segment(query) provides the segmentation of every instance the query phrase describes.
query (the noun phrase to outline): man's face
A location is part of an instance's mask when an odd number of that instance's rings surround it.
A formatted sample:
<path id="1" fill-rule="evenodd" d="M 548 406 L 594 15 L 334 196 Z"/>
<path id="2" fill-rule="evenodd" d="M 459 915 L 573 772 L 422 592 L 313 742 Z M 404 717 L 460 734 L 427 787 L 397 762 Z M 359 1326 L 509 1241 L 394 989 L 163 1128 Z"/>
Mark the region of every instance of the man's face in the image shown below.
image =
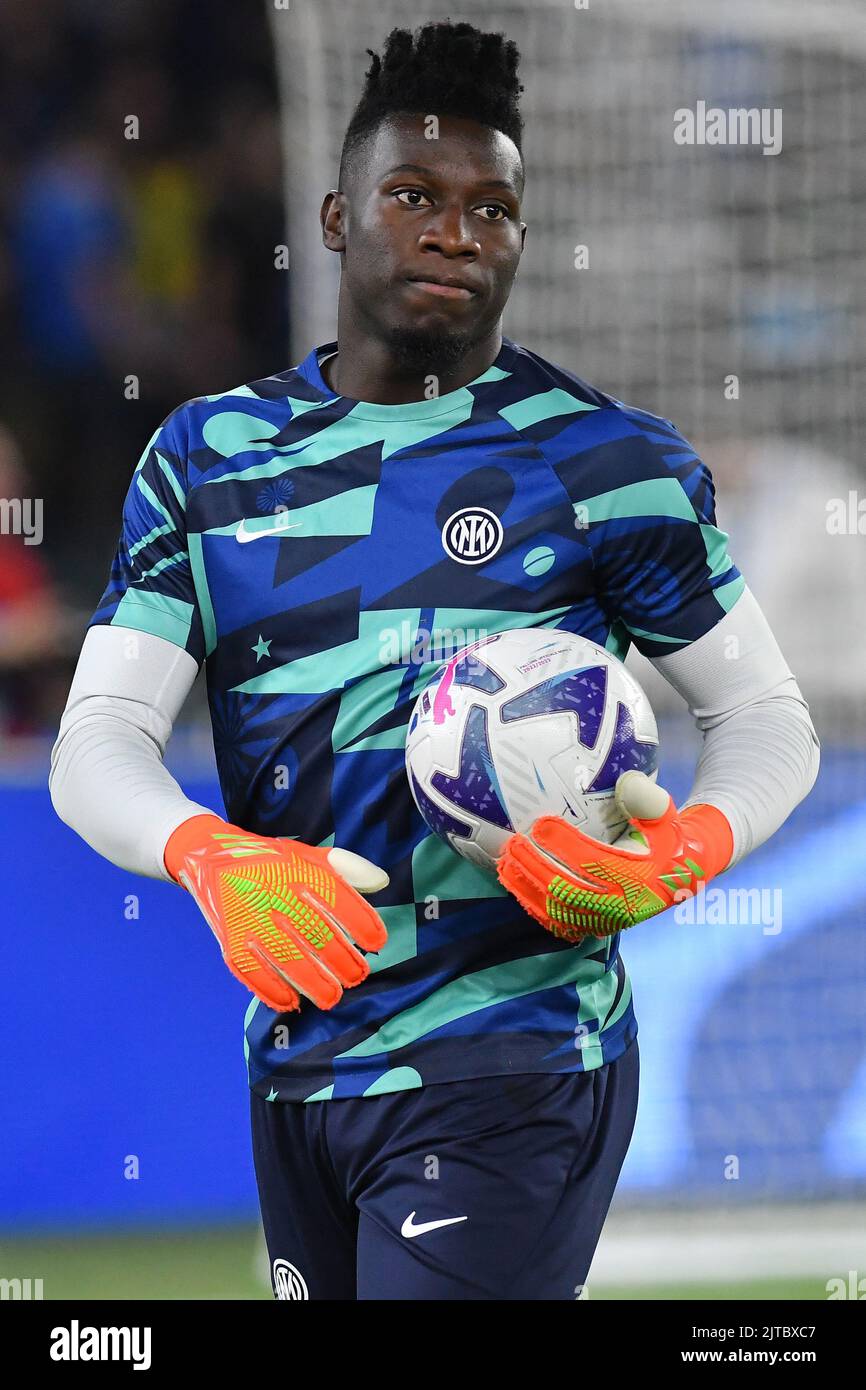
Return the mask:
<path id="1" fill-rule="evenodd" d="M 437 139 L 426 139 L 424 115 L 401 114 L 384 122 L 361 149 L 347 187 L 339 195 L 327 197 L 321 211 L 325 244 L 343 256 L 341 294 L 349 296 L 349 308 L 359 326 L 389 346 L 396 359 L 406 366 L 458 363 L 467 350 L 496 329 L 512 287 L 527 230 L 520 219 L 521 159 L 515 144 L 503 133 L 463 118 L 441 117 Z"/>

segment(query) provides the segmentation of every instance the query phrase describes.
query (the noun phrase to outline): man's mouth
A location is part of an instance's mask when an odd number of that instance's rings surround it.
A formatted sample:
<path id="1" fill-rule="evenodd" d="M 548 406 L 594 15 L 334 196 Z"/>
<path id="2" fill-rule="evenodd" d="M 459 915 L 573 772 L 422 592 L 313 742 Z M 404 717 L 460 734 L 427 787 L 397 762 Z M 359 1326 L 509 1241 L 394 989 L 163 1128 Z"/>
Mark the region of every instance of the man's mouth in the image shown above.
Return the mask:
<path id="1" fill-rule="evenodd" d="M 446 280 L 440 281 L 411 277 L 407 282 L 424 292 L 446 298 L 466 300 L 472 298 L 477 291 L 460 280 Z"/>

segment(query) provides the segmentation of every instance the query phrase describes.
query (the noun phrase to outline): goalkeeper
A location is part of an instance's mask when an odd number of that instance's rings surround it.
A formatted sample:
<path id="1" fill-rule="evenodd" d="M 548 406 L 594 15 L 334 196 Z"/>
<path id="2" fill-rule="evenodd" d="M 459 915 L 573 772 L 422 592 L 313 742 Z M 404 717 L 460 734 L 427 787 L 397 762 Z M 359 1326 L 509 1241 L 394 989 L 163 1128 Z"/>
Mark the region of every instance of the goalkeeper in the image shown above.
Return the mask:
<path id="1" fill-rule="evenodd" d="M 810 789 L 818 768 L 817 740 L 802 696 L 717 527 L 710 472 L 670 421 L 630 407 L 502 334 L 502 319 L 526 237 L 518 51 L 504 36 L 449 22 L 393 32 L 371 65 L 343 144 L 338 186 L 321 205 L 323 245 L 341 259 L 336 338 L 276 375 L 181 405 L 153 434 L 131 479 L 111 579 L 90 624 L 52 757 L 50 785 L 56 812 L 100 853 L 127 870 L 183 885 L 215 934 L 228 967 L 253 995 L 245 1024 L 253 1149 L 275 1293 L 283 1299 L 572 1299 L 584 1283 L 633 1131 L 638 1091 L 637 1025 L 620 929 L 663 930 L 651 918 L 768 839 Z M 495 878 L 457 856 L 416 814 L 402 766 L 406 724 L 416 695 L 432 674 L 422 634 L 545 626 L 581 634 L 623 657 L 634 642 L 686 701 L 704 738 L 693 787 L 682 807 L 634 773 L 621 778 L 617 793 L 633 824 L 622 845 L 602 847 L 550 816 L 508 842 Z M 173 725 L 200 668 L 205 668 L 225 818 L 187 798 L 161 762 Z M 541 575 L 532 558 L 540 544 L 552 562 Z M 407 630 L 412 641 L 395 656 L 390 638 Z"/>

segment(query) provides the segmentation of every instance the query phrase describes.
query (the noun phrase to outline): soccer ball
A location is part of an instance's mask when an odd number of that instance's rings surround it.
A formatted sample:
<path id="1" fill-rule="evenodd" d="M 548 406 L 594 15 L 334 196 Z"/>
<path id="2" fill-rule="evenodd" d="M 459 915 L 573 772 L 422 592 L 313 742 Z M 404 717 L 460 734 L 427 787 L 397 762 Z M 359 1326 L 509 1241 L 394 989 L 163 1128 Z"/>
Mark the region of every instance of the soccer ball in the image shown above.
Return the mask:
<path id="1" fill-rule="evenodd" d="M 408 725 L 405 764 L 414 801 L 425 822 L 466 859 L 495 872 L 495 860 L 512 831 L 526 831 L 540 814 L 558 814 L 592 837 L 610 844 L 628 825 L 613 800 L 618 775 L 634 768 L 655 779 L 658 765 L 658 732 L 652 708 L 641 687 L 614 655 L 587 639 L 556 629 L 518 629 L 489 636 L 462 649 L 437 670 L 417 700 Z"/>

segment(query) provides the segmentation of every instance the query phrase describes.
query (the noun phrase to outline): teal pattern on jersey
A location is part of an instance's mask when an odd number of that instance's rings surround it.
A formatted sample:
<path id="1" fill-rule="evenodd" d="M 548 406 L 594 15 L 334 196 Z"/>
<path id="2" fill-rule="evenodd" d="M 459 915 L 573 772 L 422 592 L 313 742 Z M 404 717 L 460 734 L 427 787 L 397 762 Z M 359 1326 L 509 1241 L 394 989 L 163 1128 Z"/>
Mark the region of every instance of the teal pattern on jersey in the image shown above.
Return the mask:
<path id="1" fill-rule="evenodd" d="M 493 365 L 475 381 L 445 396 L 393 407 L 335 396 L 318 366 L 336 343 L 313 350 L 300 366 L 222 394 L 191 400 L 174 411 L 152 437 L 132 478 L 110 582 L 91 622 L 139 629 L 167 639 L 205 663 L 218 769 L 228 817 L 251 831 L 353 849 L 388 870 L 390 886 L 371 899 L 389 927 L 389 941 L 368 978 L 328 1014 L 309 1005 L 281 1018 L 254 1000 L 246 1019 L 245 1050 L 251 1087 L 272 1100 L 327 1100 L 494 1074 L 589 1070 L 619 1057 L 637 1033 L 630 986 L 616 938 L 569 946 L 551 939 L 487 873 L 460 858 L 428 830 L 415 809 L 403 769 L 404 732 L 415 697 L 438 665 L 478 637 L 520 626 L 566 628 L 624 656 L 631 642 L 647 655 L 665 654 L 704 636 L 736 602 L 744 586 L 716 524 L 710 472 L 670 422 L 627 406 L 506 338 Z"/>

